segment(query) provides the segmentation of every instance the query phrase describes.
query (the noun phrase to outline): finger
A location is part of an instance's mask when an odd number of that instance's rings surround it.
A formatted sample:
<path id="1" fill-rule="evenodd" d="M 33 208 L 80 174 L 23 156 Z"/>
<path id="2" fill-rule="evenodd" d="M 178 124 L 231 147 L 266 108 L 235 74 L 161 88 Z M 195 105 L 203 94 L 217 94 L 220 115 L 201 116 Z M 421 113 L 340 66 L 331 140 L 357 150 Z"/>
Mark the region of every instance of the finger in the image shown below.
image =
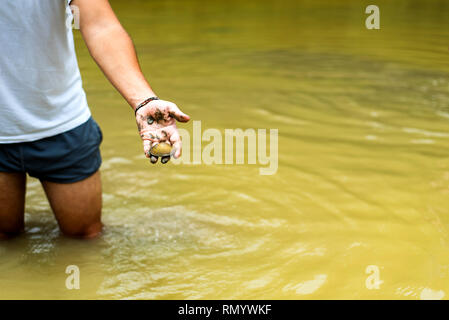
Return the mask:
<path id="1" fill-rule="evenodd" d="M 157 136 L 159 137 L 159 142 L 167 141 L 168 139 L 169 134 L 169 130 L 165 129 L 161 129 L 160 132 L 161 133 Z"/>
<path id="2" fill-rule="evenodd" d="M 169 107 L 169 111 L 170 115 L 178 121 L 181 122 L 187 122 L 190 120 L 190 116 L 189 116 L 181 111 L 175 104 L 170 104 Z"/>
<path id="3" fill-rule="evenodd" d="M 159 142 L 160 141 L 153 141 L 152 143 L 151 141 L 151 146 L 150 151 L 151 149 L 151 148 L 155 147 Z"/>
<path id="4" fill-rule="evenodd" d="M 151 151 L 159 142 L 157 141 L 153 142 L 151 142 L 151 144 L 148 154 L 152 163 L 156 163 L 158 159 L 158 156 L 152 154 Z"/>
<path id="5" fill-rule="evenodd" d="M 155 164 L 156 162 L 157 164 L 158 158 L 158 157 L 154 155 L 150 154 L 150 159 L 151 163 Z M 155 147 L 159 142 L 157 141 L 153 142 L 152 141 L 150 150 L 151 152 L 151 148 Z"/>
<path id="6" fill-rule="evenodd" d="M 159 138 L 157 133 L 153 130 L 142 130 L 140 135 L 143 140 L 149 140 L 150 142 L 157 141 L 158 141 Z"/>
<path id="7" fill-rule="evenodd" d="M 170 142 L 172 143 L 173 149 L 173 155 L 175 159 L 179 158 L 181 154 L 182 148 L 182 142 L 178 131 L 176 129 L 175 133 L 174 131 L 170 137 Z"/>
<path id="8" fill-rule="evenodd" d="M 148 158 L 150 157 L 150 154 L 149 154 L 151 147 L 151 141 L 149 140 L 143 140 L 143 144 L 145 156 Z"/>

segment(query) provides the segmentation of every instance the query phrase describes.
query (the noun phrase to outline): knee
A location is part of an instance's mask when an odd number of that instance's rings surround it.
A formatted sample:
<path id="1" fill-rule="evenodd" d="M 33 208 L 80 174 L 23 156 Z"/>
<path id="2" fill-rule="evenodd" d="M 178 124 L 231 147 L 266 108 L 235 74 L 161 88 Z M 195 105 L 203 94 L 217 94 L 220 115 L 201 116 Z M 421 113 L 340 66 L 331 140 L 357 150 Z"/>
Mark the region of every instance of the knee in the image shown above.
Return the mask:
<path id="1" fill-rule="evenodd" d="M 90 239 L 98 237 L 101 233 L 102 231 L 103 225 L 100 221 L 95 223 L 88 224 L 76 226 L 70 226 L 62 227 L 61 225 L 61 230 L 63 234 L 69 237 L 85 239 Z"/>

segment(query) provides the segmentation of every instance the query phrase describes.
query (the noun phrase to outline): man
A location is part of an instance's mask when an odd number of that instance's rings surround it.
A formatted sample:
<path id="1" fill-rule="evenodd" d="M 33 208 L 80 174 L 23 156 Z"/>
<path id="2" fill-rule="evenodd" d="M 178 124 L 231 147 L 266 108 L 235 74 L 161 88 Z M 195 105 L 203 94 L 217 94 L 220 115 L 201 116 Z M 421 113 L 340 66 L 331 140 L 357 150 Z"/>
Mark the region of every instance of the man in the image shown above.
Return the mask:
<path id="1" fill-rule="evenodd" d="M 101 185 L 99 169 L 101 162 L 99 148 L 102 138 L 100 129 L 92 118 L 87 104 L 75 55 L 72 30 L 66 26 L 68 4 L 76 5 L 80 20 L 80 31 L 92 56 L 106 76 L 134 110 L 138 127 L 143 143 L 145 155 L 154 163 L 159 159 L 149 154 L 150 148 L 163 140 L 173 145 L 174 157 L 180 157 L 181 143 L 175 121 L 187 122 L 190 118 L 173 103 L 158 99 L 141 72 L 132 41 L 119 22 L 107 0 L 2 0 L 0 7 L 0 238 L 9 238 L 24 231 L 24 205 L 26 181 L 26 174 L 40 179 L 60 228 L 65 235 L 84 238 L 96 237 L 101 231 Z"/>

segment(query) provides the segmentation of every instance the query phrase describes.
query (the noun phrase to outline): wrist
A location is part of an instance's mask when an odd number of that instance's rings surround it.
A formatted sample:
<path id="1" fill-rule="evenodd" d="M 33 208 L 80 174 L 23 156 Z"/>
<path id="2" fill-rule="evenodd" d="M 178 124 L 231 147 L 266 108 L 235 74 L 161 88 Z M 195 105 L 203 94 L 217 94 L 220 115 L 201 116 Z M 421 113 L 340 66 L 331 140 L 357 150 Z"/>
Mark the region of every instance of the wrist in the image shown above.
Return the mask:
<path id="1" fill-rule="evenodd" d="M 135 109 L 134 109 L 136 116 L 138 111 L 138 110 L 144 107 L 150 103 L 152 101 L 158 100 L 160 99 L 156 96 L 153 96 L 149 97 L 137 105 Z"/>
<path id="2" fill-rule="evenodd" d="M 135 111 L 137 107 L 147 99 L 153 97 L 157 97 L 157 95 L 152 91 L 148 91 L 142 94 L 136 95 L 128 100 L 128 102 L 134 111 Z"/>

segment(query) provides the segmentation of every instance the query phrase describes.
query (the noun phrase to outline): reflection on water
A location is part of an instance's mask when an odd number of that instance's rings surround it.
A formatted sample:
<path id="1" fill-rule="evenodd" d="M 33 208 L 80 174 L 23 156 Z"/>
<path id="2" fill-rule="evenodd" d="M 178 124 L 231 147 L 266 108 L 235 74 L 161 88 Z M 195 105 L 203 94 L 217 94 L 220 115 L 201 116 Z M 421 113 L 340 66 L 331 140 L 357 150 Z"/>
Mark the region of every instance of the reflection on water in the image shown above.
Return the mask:
<path id="1" fill-rule="evenodd" d="M 448 5 L 447 1 L 377 1 L 381 11 L 381 31 L 367 31 L 364 26 L 364 8 L 359 1 L 223 1 L 110 1 L 136 42 L 144 69 L 159 96 L 175 101 L 196 120 L 201 120 L 203 128 L 279 128 L 279 169 L 274 176 L 259 176 L 259 165 L 151 165 L 144 159 L 131 111 L 112 89 L 90 58 L 80 36 L 76 34 L 80 64 L 91 109 L 104 132 L 102 177 L 104 182 L 104 236 L 94 241 L 77 241 L 61 237 L 38 182 L 29 180 L 27 200 L 27 233 L 16 240 L 0 244 L 0 298 L 174 298 L 377 298 L 438 299 L 447 297 L 449 290 L 448 226 L 449 184 L 449 120 Z M 81 290 L 67 290 L 65 268 L 76 264 L 81 270 Z M 367 277 L 378 277 L 379 289 L 367 289 Z M 366 273 L 368 266 L 377 266 L 378 274 Z M 192 124 L 180 126 L 191 131 Z"/>

